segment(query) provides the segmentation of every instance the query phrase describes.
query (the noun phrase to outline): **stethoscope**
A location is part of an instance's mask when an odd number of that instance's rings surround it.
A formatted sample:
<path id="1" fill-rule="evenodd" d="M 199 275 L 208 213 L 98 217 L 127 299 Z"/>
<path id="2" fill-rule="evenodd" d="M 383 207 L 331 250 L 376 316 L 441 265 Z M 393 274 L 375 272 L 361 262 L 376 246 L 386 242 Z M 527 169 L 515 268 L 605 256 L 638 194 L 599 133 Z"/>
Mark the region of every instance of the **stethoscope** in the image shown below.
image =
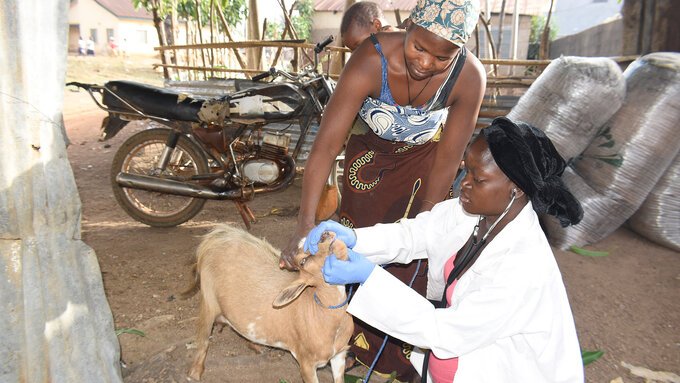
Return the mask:
<path id="1" fill-rule="evenodd" d="M 516 189 L 512 189 L 511 200 L 505 209 L 489 228 L 479 241 L 477 240 L 481 221 L 487 217 L 480 216 L 476 225 L 473 230 L 472 239 L 460 258 L 460 262 L 456 265 L 454 261 L 454 267 L 447 279 L 441 299 L 437 306 L 439 308 L 446 308 L 446 292 L 449 286 L 456 280 L 471 261 L 484 246 L 488 237 L 497 225 L 509 212 L 516 198 Z M 427 350 L 424 355 L 422 374 L 422 383 L 427 383 L 428 373 L 428 367 L 431 350 Z"/>

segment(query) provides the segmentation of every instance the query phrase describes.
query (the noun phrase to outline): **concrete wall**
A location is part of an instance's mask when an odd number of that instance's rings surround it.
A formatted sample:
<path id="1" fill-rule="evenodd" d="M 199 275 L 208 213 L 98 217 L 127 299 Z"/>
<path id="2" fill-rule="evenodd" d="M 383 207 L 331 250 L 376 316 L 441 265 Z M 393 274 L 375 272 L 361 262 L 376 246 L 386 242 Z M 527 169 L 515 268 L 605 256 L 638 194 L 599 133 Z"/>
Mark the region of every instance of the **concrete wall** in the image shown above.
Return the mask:
<path id="1" fill-rule="evenodd" d="M 43 383 L 69 383 L 73 382 L 122 383 L 120 367 L 120 347 L 114 329 L 113 317 L 106 298 L 96 254 L 80 238 L 81 205 L 66 149 L 62 113 L 67 50 L 69 1 L 19 0 L 3 0 L 0 18 L 0 44 L 8 54 L 0 55 L 0 136 L 0 298 L 4 311 L 0 320 L 0 382 Z"/>
<path id="2" fill-rule="evenodd" d="M 550 59 L 562 56 L 604 57 L 619 56 L 623 55 L 623 24 L 621 18 L 608 23 L 602 24 L 586 30 L 577 34 L 566 36 L 551 42 L 549 55 Z"/>

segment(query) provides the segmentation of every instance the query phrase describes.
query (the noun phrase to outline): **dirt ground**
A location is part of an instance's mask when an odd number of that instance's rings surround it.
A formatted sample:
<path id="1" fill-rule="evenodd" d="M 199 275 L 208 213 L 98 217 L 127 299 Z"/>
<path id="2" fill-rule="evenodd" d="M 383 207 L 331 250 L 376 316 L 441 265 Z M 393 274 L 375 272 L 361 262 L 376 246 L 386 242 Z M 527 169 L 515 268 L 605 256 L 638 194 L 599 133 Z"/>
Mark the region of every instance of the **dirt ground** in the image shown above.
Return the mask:
<path id="1" fill-rule="evenodd" d="M 196 323 L 198 299 L 178 300 L 172 296 L 188 284 L 191 264 L 200 235 L 205 234 L 215 223 L 224 222 L 244 227 L 236 208 L 229 202 L 208 201 L 203 211 L 192 220 L 178 227 L 165 229 L 152 228 L 132 220 L 116 203 L 109 182 L 109 170 L 114 153 L 123 141 L 142 126 L 128 126 L 115 138 L 106 142 L 98 142 L 99 125 L 105 113 L 97 109 L 86 94 L 66 90 L 65 95 L 65 125 L 71 143 L 68 152 L 82 202 L 82 237 L 96 252 L 101 268 L 105 290 L 117 329 L 133 328 L 144 332 L 145 336 L 124 333 L 119 336 L 125 382 L 184 382 L 193 355 L 192 340 Z M 619 377 L 618 382 L 645 382 L 643 378 L 630 373 L 622 362 L 656 371 L 680 372 L 680 254 L 650 242 L 625 228 L 620 228 L 607 238 L 587 248 L 611 252 L 607 257 L 586 257 L 563 251 L 555 251 L 568 290 L 582 349 L 605 351 L 604 356 L 586 367 L 587 382 L 609 382 Z M 300 378 L 295 360 L 286 352 L 270 348 L 259 354 L 229 328 L 214 334 L 208 354 L 203 382 L 299 382 Z M 300 179 L 291 188 L 278 194 L 256 198 L 250 205 L 258 218 L 251 231 L 281 249 L 293 227 L 300 194 Z M 326 367 L 319 372 L 321 382 L 331 382 L 330 368 Z M 365 369 L 357 368 L 349 373 L 362 376 Z M 385 380 L 375 377 L 370 381 L 381 382 Z"/>

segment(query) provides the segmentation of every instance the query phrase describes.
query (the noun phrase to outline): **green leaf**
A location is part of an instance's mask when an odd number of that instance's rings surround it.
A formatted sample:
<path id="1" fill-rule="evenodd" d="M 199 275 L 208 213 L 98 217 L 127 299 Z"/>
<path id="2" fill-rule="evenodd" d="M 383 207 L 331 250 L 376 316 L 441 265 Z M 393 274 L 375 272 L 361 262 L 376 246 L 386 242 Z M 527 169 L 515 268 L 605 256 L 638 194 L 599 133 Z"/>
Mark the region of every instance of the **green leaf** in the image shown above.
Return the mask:
<path id="1" fill-rule="evenodd" d="M 358 383 L 362 381 L 362 377 L 355 376 L 353 375 L 345 374 L 344 379 L 344 383 Z"/>
<path id="2" fill-rule="evenodd" d="M 603 147 L 610 148 L 614 146 L 615 144 L 616 143 L 612 140 L 610 140 L 606 142 L 599 145 L 597 146 L 599 147 Z"/>
<path id="3" fill-rule="evenodd" d="M 143 331 L 132 328 L 120 328 L 115 330 L 116 337 L 124 333 L 126 333 L 140 336 L 145 337 L 145 333 Z"/>
<path id="4" fill-rule="evenodd" d="M 608 256 L 609 252 L 605 251 L 601 251 L 587 250 L 586 249 L 571 245 L 570 249 L 571 251 L 577 254 L 585 256 L 595 257 L 599 257 Z"/>
<path id="5" fill-rule="evenodd" d="M 597 360 L 601 357 L 602 357 L 604 353 L 605 352 L 601 350 L 591 351 L 583 350 L 582 353 L 582 359 L 584 366 L 589 364 Z"/>

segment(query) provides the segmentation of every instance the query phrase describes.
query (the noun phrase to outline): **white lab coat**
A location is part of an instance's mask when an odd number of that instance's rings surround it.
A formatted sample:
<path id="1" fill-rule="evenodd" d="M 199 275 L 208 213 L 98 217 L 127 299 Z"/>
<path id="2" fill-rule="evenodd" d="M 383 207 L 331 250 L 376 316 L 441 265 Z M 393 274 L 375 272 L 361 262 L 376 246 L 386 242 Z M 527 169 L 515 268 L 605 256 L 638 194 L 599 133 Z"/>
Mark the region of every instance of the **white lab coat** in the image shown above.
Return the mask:
<path id="1" fill-rule="evenodd" d="M 438 358 L 459 357 L 455 383 L 544 382 L 584 382 L 584 375 L 579 346 L 572 315 L 563 282 L 553 254 L 530 202 L 514 220 L 509 223 L 486 247 L 472 266 L 459 280 L 454 290 L 451 307 L 436 310 L 431 303 L 378 266 L 354 295 L 348 310 L 351 314 L 388 334 L 421 348 L 431 349 Z M 356 230 L 357 243 L 354 249 L 378 264 L 394 262 L 407 263 L 414 259 L 427 257 L 429 261 L 428 298 L 440 300 L 445 282 L 443 272 L 445 261 L 461 248 L 471 233 L 478 217 L 467 214 L 456 199 L 443 202 L 413 219 Z"/>

